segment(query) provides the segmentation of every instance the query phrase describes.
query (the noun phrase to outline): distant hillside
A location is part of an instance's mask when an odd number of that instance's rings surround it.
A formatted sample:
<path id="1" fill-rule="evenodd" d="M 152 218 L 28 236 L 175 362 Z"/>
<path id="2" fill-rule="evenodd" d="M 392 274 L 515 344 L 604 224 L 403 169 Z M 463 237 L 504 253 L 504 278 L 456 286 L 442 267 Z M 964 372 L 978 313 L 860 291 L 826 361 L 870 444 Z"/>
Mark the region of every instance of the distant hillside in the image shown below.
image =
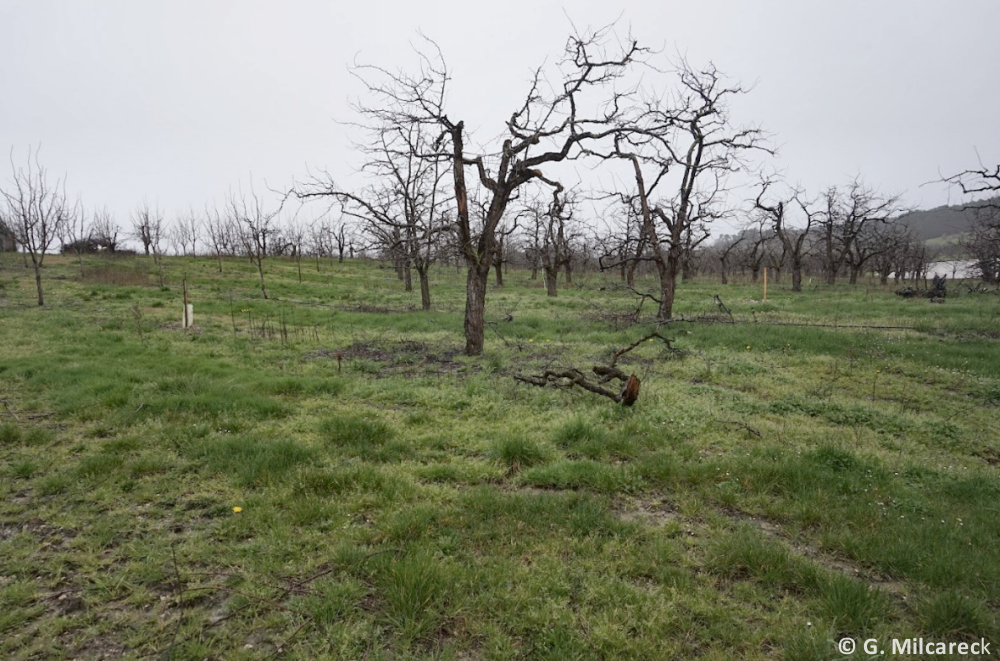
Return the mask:
<path id="1" fill-rule="evenodd" d="M 899 219 L 911 228 L 919 238 L 925 241 L 951 235 L 958 235 L 968 232 L 975 210 L 961 205 L 944 206 L 929 210 L 919 210 L 904 216 Z M 992 202 L 995 203 L 1000 202 L 1000 197 Z"/>

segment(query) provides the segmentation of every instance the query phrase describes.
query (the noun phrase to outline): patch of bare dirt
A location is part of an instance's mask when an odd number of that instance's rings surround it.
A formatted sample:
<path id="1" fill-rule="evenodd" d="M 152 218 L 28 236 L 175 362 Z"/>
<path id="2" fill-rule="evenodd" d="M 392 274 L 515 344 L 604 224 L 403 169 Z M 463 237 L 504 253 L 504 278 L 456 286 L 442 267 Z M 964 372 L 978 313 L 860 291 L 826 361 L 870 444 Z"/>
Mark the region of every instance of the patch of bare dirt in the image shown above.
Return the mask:
<path id="1" fill-rule="evenodd" d="M 182 322 L 169 322 L 161 324 L 161 328 L 166 330 L 185 331 L 194 335 L 201 335 L 203 332 L 203 328 L 197 325 L 193 325 L 184 330 Z"/>
<path id="2" fill-rule="evenodd" d="M 613 510 L 622 520 L 639 522 L 650 526 L 659 527 L 671 522 L 679 521 L 680 515 L 666 498 L 655 496 L 648 499 L 638 498 L 618 499 L 613 506 Z"/>
<path id="3" fill-rule="evenodd" d="M 377 314 L 385 314 L 411 312 L 418 310 L 415 306 L 407 306 L 406 308 L 398 309 L 391 308 L 361 303 L 350 306 L 342 306 L 340 310 L 351 312 L 357 312 Z"/>
<path id="4" fill-rule="evenodd" d="M 20 533 L 27 533 L 36 539 L 40 545 L 54 549 L 61 548 L 64 542 L 76 536 L 76 531 L 69 529 L 52 525 L 39 518 L 34 518 L 19 522 L 0 522 L 0 540 L 6 540 Z"/>
<path id="5" fill-rule="evenodd" d="M 458 371 L 464 364 L 454 359 L 460 352 L 456 349 L 448 349 L 436 348 L 421 342 L 403 341 L 398 343 L 383 345 L 361 342 L 357 342 L 343 349 L 321 349 L 305 353 L 302 359 L 309 360 L 326 359 L 336 361 L 340 358 L 346 368 L 351 360 L 367 360 L 386 364 L 385 368 L 393 374 L 402 374 L 407 376 L 433 374 L 440 374 Z"/>

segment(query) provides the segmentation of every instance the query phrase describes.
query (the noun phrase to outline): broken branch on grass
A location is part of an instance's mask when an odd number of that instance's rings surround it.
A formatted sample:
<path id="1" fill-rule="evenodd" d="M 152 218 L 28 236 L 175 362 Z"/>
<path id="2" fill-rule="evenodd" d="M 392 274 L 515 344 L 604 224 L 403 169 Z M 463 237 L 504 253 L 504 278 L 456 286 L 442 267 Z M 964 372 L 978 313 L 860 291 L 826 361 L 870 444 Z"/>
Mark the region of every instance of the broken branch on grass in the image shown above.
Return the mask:
<path id="1" fill-rule="evenodd" d="M 658 332 L 654 331 L 613 354 L 612 360 L 610 366 L 614 367 L 621 356 L 631 351 L 645 342 L 655 339 L 660 339 L 666 346 L 668 350 L 675 353 L 680 351 L 672 346 L 673 339 L 665 337 Z"/>
<path id="2" fill-rule="evenodd" d="M 609 366 L 594 365 L 591 370 L 599 377 L 597 383 L 589 381 L 582 371 L 576 368 L 556 369 L 546 369 L 539 375 L 514 375 L 515 380 L 539 387 L 551 386 L 567 388 L 577 386 L 595 394 L 607 397 L 625 406 L 631 406 L 637 401 L 641 382 L 635 374 L 628 375 L 616 367 L 618 360 L 625 354 L 631 351 L 645 342 L 659 338 L 671 352 L 679 352 L 672 345 L 673 340 L 654 331 L 613 353 Z M 602 386 L 615 378 L 623 383 L 621 390 L 616 392 Z"/>
<path id="3" fill-rule="evenodd" d="M 717 293 L 714 297 L 716 304 L 719 308 L 721 312 L 729 316 L 730 323 L 735 323 L 735 320 L 730 310 L 724 303 Z"/>
<path id="4" fill-rule="evenodd" d="M 15 420 L 15 421 L 20 422 L 20 420 L 16 413 L 12 410 L 7 400 L 3 398 L 2 402 L 5 408 Z"/>
<path id="5" fill-rule="evenodd" d="M 523 345 L 519 343 L 513 343 L 507 340 L 507 339 L 500 331 L 498 322 L 487 320 L 485 323 L 498 337 L 504 344 L 507 348 L 515 348 L 519 351 L 523 351 Z"/>

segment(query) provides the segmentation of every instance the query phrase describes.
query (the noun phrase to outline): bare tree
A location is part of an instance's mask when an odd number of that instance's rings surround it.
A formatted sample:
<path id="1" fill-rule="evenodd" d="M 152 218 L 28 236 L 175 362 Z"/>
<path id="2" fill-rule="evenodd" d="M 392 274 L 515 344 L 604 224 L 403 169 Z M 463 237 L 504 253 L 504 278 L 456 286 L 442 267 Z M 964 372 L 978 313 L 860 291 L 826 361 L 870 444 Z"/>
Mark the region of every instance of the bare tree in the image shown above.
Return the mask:
<path id="1" fill-rule="evenodd" d="M 223 273 L 223 255 L 233 255 L 236 248 L 236 229 L 234 225 L 235 220 L 227 213 L 221 213 L 217 207 L 206 207 L 206 220 L 204 224 L 213 251 L 216 257 L 219 274 Z"/>
<path id="2" fill-rule="evenodd" d="M 163 287 L 164 283 L 162 257 L 164 241 L 168 239 L 168 227 L 165 225 L 163 215 L 158 206 L 151 206 L 145 198 L 132 212 L 131 219 L 133 230 L 133 236 L 141 241 L 147 256 L 151 251 L 157 270 L 159 286 Z"/>
<path id="3" fill-rule="evenodd" d="M 880 193 L 856 177 L 842 190 L 835 187 L 829 188 L 823 195 L 822 204 L 825 211 L 815 220 L 821 231 L 821 239 L 823 246 L 824 268 L 827 284 L 834 284 L 838 275 L 851 256 L 851 251 L 856 249 L 855 243 L 869 225 L 885 223 L 903 211 L 898 195 L 888 196 Z M 851 271 L 851 284 L 856 282 L 858 272 Z"/>
<path id="4" fill-rule="evenodd" d="M 725 285 L 728 284 L 728 277 L 732 254 L 746 239 L 745 235 L 741 234 L 736 236 L 726 236 L 721 238 L 716 244 L 717 257 L 720 263 L 720 272 L 721 284 Z"/>
<path id="5" fill-rule="evenodd" d="M 412 290 L 411 268 L 418 272 L 423 310 L 430 309 L 429 268 L 436 258 L 438 236 L 447 229 L 443 221 L 443 207 L 448 198 L 442 189 L 448 165 L 446 156 L 428 157 L 434 148 L 428 136 L 428 128 L 420 123 L 391 123 L 381 110 L 356 106 L 364 121 L 360 126 L 369 133 L 369 142 L 356 145 L 368 158 L 361 170 L 373 179 L 371 184 L 357 191 L 347 191 L 339 188 L 328 174 L 316 178 L 296 192 L 300 199 L 328 197 L 340 202 L 342 215 L 358 220 L 391 260 L 407 292 Z M 343 225 L 341 225 L 339 254 L 343 260 Z"/>
<path id="6" fill-rule="evenodd" d="M 98 249 L 103 249 L 113 253 L 118 250 L 118 239 L 121 229 L 109 210 L 105 207 L 94 211 L 91 227 L 92 238 Z"/>
<path id="7" fill-rule="evenodd" d="M 63 244 L 61 250 L 64 254 L 70 250 L 76 253 L 80 275 L 84 276 L 84 265 L 82 257 L 85 252 L 91 252 L 95 251 L 92 228 L 83 209 L 82 202 L 78 199 L 73 209 L 60 229 L 60 238 Z"/>
<path id="8" fill-rule="evenodd" d="M 880 284 L 887 285 L 889 276 L 895 272 L 897 281 L 901 276 L 901 272 L 905 267 L 908 255 L 916 244 L 921 243 L 915 236 L 912 231 L 902 223 L 897 222 L 884 226 L 873 226 L 873 234 L 872 241 L 874 245 L 871 258 L 872 270 L 879 276 Z"/>
<path id="9" fill-rule="evenodd" d="M 187 248 L 190 244 L 192 256 L 197 254 L 197 243 L 201 233 L 202 223 L 192 208 L 187 211 L 188 212 L 179 215 L 174 222 L 171 233 L 174 241 L 180 248 L 181 253 L 187 255 Z"/>
<path id="10" fill-rule="evenodd" d="M 809 233 L 817 214 L 816 210 L 811 210 L 811 204 L 804 199 L 801 191 L 793 190 L 776 199 L 768 196 L 769 189 L 776 184 L 771 178 L 761 178 L 761 190 L 755 201 L 755 208 L 766 218 L 783 248 L 783 254 L 791 260 L 792 278 L 792 292 L 802 292 L 802 277 L 803 269 L 810 245 L 808 241 Z M 804 213 L 805 221 L 804 227 L 792 228 L 788 226 L 789 208 L 794 201 Z"/>
<path id="11" fill-rule="evenodd" d="M 537 199 L 529 204 L 529 213 L 538 231 L 541 240 L 537 247 L 548 296 L 553 297 L 557 296 L 559 271 L 564 269 L 571 258 L 568 225 L 573 218 L 577 204 L 575 197 L 569 194 L 564 194 L 560 186 L 552 190 L 551 200 L 547 203 Z"/>
<path id="12" fill-rule="evenodd" d="M 151 213 L 148 202 L 144 199 L 140 205 L 133 211 L 130 217 L 132 228 L 131 237 L 141 242 L 146 256 L 150 255 L 150 251 L 154 238 L 154 230 L 152 223 L 154 219 Z"/>
<path id="13" fill-rule="evenodd" d="M 227 201 L 226 212 L 229 220 L 238 233 L 238 238 L 244 250 L 258 271 L 263 298 L 268 299 L 265 280 L 264 261 L 267 256 L 270 243 L 277 233 L 277 218 L 281 211 L 283 203 L 274 208 L 269 208 L 262 196 L 256 193 L 251 180 L 249 194 L 244 194 L 241 187 L 237 193 L 231 193 Z"/>
<path id="14" fill-rule="evenodd" d="M 625 281 L 628 287 L 634 287 L 637 268 L 644 259 L 647 252 L 647 235 L 645 231 L 639 202 L 636 196 L 618 194 L 621 204 L 612 208 L 613 228 L 602 242 L 603 246 L 602 254 L 597 261 L 601 271 L 615 268 L 619 269 L 621 279 Z"/>
<path id="15" fill-rule="evenodd" d="M 56 240 L 65 225 L 74 221 L 74 213 L 81 211 L 67 203 L 65 189 L 65 179 L 56 179 L 54 183 L 50 182 L 47 171 L 39 162 L 37 148 L 33 155 L 29 147 L 26 167 L 15 166 L 12 148 L 10 155 L 12 177 L 8 186 L 1 190 L 0 223 L 10 228 L 16 242 L 30 259 L 34 270 L 38 306 L 44 306 L 44 298 L 41 271 L 46 253 Z"/>
<path id="16" fill-rule="evenodd" d="M 965 170 L 957 174 L 942 179 L 942 182 L 958 186 L 965 195 L 975 195 L 986 194 L 995 195 L 1000 193 L 1000 164 L 993 166 L 984 166 L 980 160 L 978 168 Z"/>
<path id="17" fill-rule="evenodd" d="M 291 245 L 292 255 L 296 261 L 299 283 L 301 284 L 303 280 L 301 263 L 303 251 L 307 236 L 307 226 L 299 219 L 294 216 L 287 224 L 286 236 Z"/>
<path id="18" fill-rule="evenodd" d="M 990 284 L 1000 284 L 1000 208 L 986 205 L 977 207 L 974 211 L 971 230 L 962 242 L 962 246 L 972 258 L 983 282 Z"/>
<path id="19" fill-rule="evenodd" d="M 486 286 L 497 243 L 496 232 L 517 189 L 532 181 L 556 188 L 560 185 L 544 173 L 540 167 L 577 156 L 581 144 L 612 135 L 621 116 L 619 92 L 612 92 L 596 104 L 597 109 L 591 116 L 585 109 L 596 105 L 584 98 L 588 92 L 609 89 L 642 51 L 635 42 L 628 42 L 622 50 L 610 56 L 606 44 L 611 31 L 607 29 L 568 38 L 561 66 L 561 83 L 549 88 L 543 69 L 536 70 L 528 93 L 508 118 L 499 146 L 476 154 L 468 147 L 464 121 L 454 119 L 445 108 L 449 71 L 438 47 L 428 39 L 426 52 L 419 52 L 420 70 L 414 75 L 365 65 L 356 70 L 378 102 L 366 108 L 388 126 L 422 125 L 434 136 L 431 152 L 418 156 L 432 160 L 449 157 L 454 186 L 455 224 L 459 248 L 467 269 L 465 324 L 466 354 L 479 356 L 484 348 Z M 472 167 L 484 192 L 486 213 L 481 223 L 474 224 L 469 208 L 470 186 L 465 174 Z"/>
<path id="20" fill-rule="evenodd" d="M 338 263 L 343 263 L 345 258 L 345 252 L 349 245 L 353 245 L 351 235 L 347 235 L 347 223 L 341 221 L 333 231 L 332 235 L 336 244 L 337 249 Z M 353 259 L 353 248 L 350 255 Z"/>
<path id="21" fill-rule="evenodd" d="M 632 167 L 643 230 L 660 280 L 659 319 L 671 319 L 678 275 L 682 268 L 685 235 L 693 225 L 708 222 L 717 216 L 718 200 L 726 176 L 744 166 L 743 157 L 751 151 L 772 152 L 764 144 L 764 134 L 760 128 L 731 125 L 729 109 L 732 100 L 748 91 L 741 86 L 727 84 L 724 75 L 711 65 L 699 71 L 681 59 L 677 67 L 679 89 L 674 98 L 658 96 L 646 99 L 638 109 L 632 125 L 626 126 L 616 135 L 614 151 L 602 156 L 627 160 Z"/>
<path id="22" fill-rule="evenodd" d="M 1000 200 L 995 196 L 1000 195 L 1000 165 L 986 167 L 980 160 L 978 168 L 967 170 L 943 179 L 945 183 L 958 186 L 966 196 L 978 196 L 964 207 L 973 211 L 972 230 L 963 242 L 963 246 L 972 257 L 983 281 L 989 284 L 1000 284 Z M 983 193 L 990 197 L 982 198 Z"/>

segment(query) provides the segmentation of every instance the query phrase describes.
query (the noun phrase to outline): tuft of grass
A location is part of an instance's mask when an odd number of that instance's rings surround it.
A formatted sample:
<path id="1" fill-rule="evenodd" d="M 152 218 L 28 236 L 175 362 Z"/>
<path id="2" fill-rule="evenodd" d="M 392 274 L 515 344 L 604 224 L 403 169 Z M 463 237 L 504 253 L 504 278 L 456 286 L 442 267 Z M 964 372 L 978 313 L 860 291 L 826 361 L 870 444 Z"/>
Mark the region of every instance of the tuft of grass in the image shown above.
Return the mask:
<path id="1" fill-rule="evenodd" d="M 723 537 L 709 547 L 706 560 L 707 566 L 713 572 L 731 579 L 753 579 L 773 590 L 785 590 L 793 592 L 815 593 L 820 584 L 821 574 L 815 566 L 805 560 L 796 557 L 781 543 L 766 538 L 749 526 L 743 526 L 736 533 Z"/>
<path id="2" fill-rule="evenodd" d="M 445 604 L 453 590 L 453 582 L 443 567 L 441 561 L 426 553 L 419 552 L 397 560 L 393 555 L 385 555 L 378 564 L 376 579 L 379 594 L 384 606 L 384 620 L 394 633 L 405 641 L 410 641 L 428 638 L 442 619 Z"/>
<path id="3" fill-rule="evenodd" d="M 397 432 L 383 421 L 353 416 L 339 416 L 322 421 L 319 429 L 321 436 L 328 444 L 345 450 L 354 456 L 367 461 L 382 462 L 397 462 L 414 456 L 414 450 L 408 443 L 394 440 Z"/>
<path id="4" fill-rule="evenodd" d="M 338 446 L 360 447 L 365 446 L 378 446 L 383 445 L 394 437 L 394 431 L 383 421 L 355 416 L 339 416 L 323 421 L 320 426 L 320 431 L 323 437 L 328 443 Z"/>
<path id="5" fill-rule="evenodd" d="M 933 594 L 920 600 L 916 606 L 918 622 L 924 633 L 945 640 L 969 640 L 981 637 L 993 638 L 997 630 L 994 617 L 980 600 L 953 590 L 948 590 L 937 594 Z"/>
<path id="6" fill-rule="evenodd" d="M 524 474 L 523 483 L 539 487 L 561 489 L 575 489 L 586 488 L 605 493 L 634 491 L 641 487 L 642 481 L 637 472 L 630 467 L 622 465 L 614 466 L 591 460 L 562 460 L 533 468 Z"/>
<path id="7" fill-rule="evenodd" d="M 295 441 L 288 439 L 274 440 L 256 436 L 247 436 L 234 438 L 221 438 L 215 437 L 203 439 L 189 446 L 186 451 L 191 458 L 203 463 L 209 470 L 231 474 L 240 486 L 261 487 L 283 480 L 294 467 L 314 461 L 316 453 L 311 449 Z"/>
<path id="8" fill-rule="evenodd" d="M 505 434 L 492 443 L 491 454 L 505 465 L 512 471 L 516 472 L 522 468 L 529 468 L 544 463 L 549 458 L 549 453 L 538 443 L 522 435 L 514 434 Z"/>
<path id="9" fill-rule="evenodd" d="M 860 635 L 871 631 L 876 624 L 890 618 L 893 610 L 893 604 L 886 594 L 877 588 L 865 582 L 841 575 L 837 575 L 826 581 L 821 590 L 821 601 L 824 611 L 831 619 L 840 633 L 851 635 Z"/>
<path id="10" fill-rule="evenodd" d="M 19 444 L 21 441 L 23 436 L 20 427 L 12 423 L 5 423 L 0 426 L 0 444 L 10 445 Z"/>
<path id="11" fill-rule="evenodd" d="M 101 453 L 100 454 L 92 455 L 82 458 L 76 468 L 75 472 L 77 476 L 89 480 L 106 479 L 112 477 L 124 463 L 124 459 L 121 455 Z"/>

